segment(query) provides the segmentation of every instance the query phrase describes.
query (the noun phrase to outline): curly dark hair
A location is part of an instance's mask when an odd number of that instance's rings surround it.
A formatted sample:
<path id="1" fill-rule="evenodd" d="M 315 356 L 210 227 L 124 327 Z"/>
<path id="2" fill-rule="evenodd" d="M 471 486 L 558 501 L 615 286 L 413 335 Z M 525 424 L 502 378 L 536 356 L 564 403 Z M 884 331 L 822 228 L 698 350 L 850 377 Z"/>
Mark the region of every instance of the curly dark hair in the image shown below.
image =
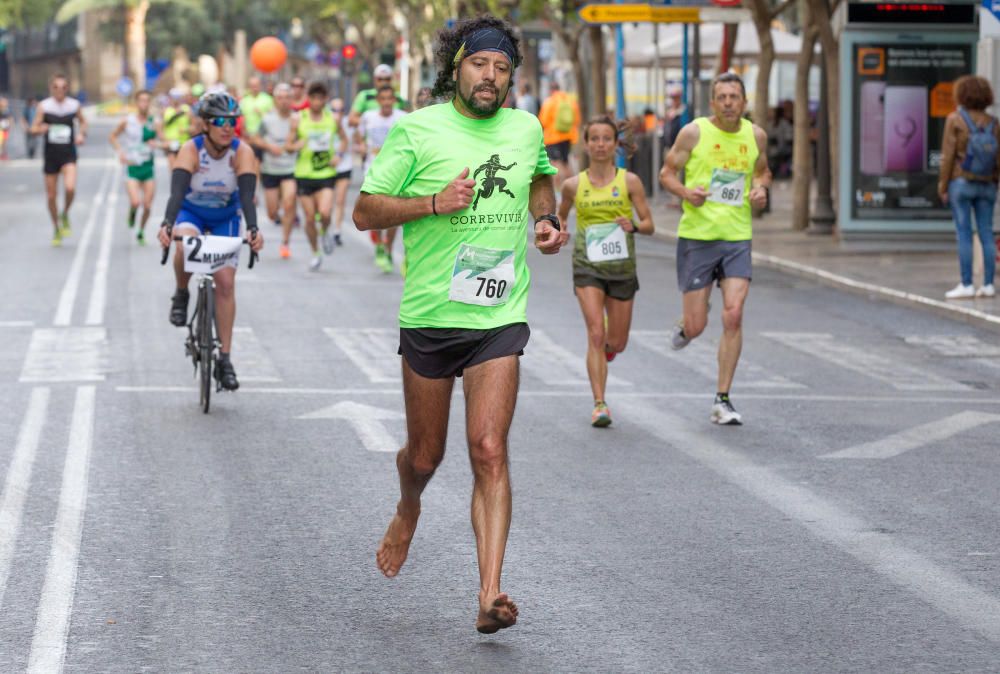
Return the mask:
<path id="1" fill-rule="evenodd" d="M 517 53 L 517 58 L 512 67 L 517 68 L 521 61 L 520 41 L 509 24 L 493 15 L 485 14 L 475 18 L 460 21 L 451 29 L 443 29 L 438 32 L 436 40 L 435 59 L 438 65 L 438 73 L 432 92 L 433 97 L 448 98 L 455 96 L 456 84 L 453 77 L 455 67 L 454 60 L 455 55 L 466 39 L 477 31 L 484 28 L 495 28 L 506 33 L 510 39 Z M 513 72 L 510 85 L 513 86 Z"/>
<path id="2" fill-rule="evenodd" d="M 988 80 L 978 76 L 966 75 L 957 79 L 954 85 L 954 94 L 958 103 L 966 109 L 982 111 L 991 106 L 995 100 Z"/>
<path id="3" fill-rule="evenodd" d="M 599 125 L 604 125 L 610 127 L 613 131 L 617 140 L 617 145 L 623 149 L 627 157 L 632 157 L 635 153 L 637 149 L 637 144 L 635 140 L 634 126 L 630 120 L 615 120 L 613 116 L 609 115 L 599 115 L 588 120 L 584 127 L 584 142 L 589 141 L 589 133 L 592 126 Z"/>

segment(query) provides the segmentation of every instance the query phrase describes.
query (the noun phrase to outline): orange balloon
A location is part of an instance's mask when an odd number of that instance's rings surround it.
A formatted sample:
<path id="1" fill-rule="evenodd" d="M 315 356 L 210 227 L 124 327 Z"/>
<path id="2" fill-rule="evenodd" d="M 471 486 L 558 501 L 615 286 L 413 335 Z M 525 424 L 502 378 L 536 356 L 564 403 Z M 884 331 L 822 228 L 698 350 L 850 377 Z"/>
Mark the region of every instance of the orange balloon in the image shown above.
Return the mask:
<path id="1" fill-rule="evenodd" d="M 256 69 L 265 73 L 275 72 L 285 64 L 287 57 L 287 50 L 283 42 L 274 36 L 259 38 L 252 46 L 250 52 L 250 60 Z"/>

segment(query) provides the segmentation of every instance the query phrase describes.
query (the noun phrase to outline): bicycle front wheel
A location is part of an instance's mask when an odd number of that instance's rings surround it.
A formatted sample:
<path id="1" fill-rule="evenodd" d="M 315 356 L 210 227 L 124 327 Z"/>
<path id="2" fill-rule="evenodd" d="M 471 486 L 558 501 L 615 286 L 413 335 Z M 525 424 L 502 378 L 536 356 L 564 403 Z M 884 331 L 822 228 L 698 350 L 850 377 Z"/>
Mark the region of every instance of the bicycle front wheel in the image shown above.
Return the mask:
<path id="1" fill-rule="evenodd" d="M 198 318 L 198 322 L 200 362 L 201 386 L 200 402 L 204 413 L 209 413 L 214 361 L 213 357 L 214 339 L 214 288 L 211 282 L 206 282 L 200 290 L 201 298 L 201 313 Z"/>

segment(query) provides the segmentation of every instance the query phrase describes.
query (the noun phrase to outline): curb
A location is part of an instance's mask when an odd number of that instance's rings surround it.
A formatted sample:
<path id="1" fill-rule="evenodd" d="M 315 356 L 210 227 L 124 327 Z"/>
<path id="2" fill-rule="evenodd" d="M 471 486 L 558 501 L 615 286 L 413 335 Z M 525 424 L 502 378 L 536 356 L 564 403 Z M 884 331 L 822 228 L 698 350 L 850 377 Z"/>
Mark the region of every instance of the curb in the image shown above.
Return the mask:
<path id="1" fill-rule="evenodd" d="M 998 331 L 1000 331 L 1000 317 L 980 310 L 954 305 L 947 302 L 870 283 L 860 281 L 781 257 L 757 252 L 752 252 L 752 258 L 754 263 L 768 268 L 815 281 L 827 286 L 843 289 L 858 295 L 886 300 L 899 305 L 929 310 L 943 317 Z M 679 239 L 676 232 L 660 232 L 654 234 L 659 238 L 671 241 Z"/>

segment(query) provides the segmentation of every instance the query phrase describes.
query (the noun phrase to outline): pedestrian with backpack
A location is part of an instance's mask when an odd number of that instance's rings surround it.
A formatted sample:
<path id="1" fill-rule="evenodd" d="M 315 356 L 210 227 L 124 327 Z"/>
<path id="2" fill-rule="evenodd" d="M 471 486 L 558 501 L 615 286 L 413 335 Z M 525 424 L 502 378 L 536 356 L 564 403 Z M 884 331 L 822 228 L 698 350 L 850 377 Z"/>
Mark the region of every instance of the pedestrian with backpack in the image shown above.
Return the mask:
<path id="1" fill-rule="evenodd" d="M 539 113 L 539 120 L 543 129 L 543 140 L 550 162 L 558 171 L 555 179 L 557 193 L 561 187 L 562 181 L 572 174 L 569 160 L 571 147 L 578 142 L 581 117 L 578 103 L 576 97 L 562 90 L 558 82 L 554 81 L 550 84 L 550 95 L 544 102 Z"/>
<path id="2" fill-rule="evenodd" d="M 996 262 L 994 254 L 993 215 L 996 202 L 1000 177 L 1000 122 L 986 111 L 995 101 L 989 82 L 984 78 L 970 75 L 959 78 L 955 84 L 955 97 L 959 105 L 958 109 L 947 116 L 943 138 L 938 190 L 942 202 L 950 207 L 956 224 L 960 270 L 960 284 L 944 294 L 947 299 L 991 298 L 995 296 L 994 281 Z M 977 234 L 982 245 L 984 271 L 982 285 L 977 289 L 973 286 L 972 270 L 973 248 L 973 213 L 975 217 Z"/>

